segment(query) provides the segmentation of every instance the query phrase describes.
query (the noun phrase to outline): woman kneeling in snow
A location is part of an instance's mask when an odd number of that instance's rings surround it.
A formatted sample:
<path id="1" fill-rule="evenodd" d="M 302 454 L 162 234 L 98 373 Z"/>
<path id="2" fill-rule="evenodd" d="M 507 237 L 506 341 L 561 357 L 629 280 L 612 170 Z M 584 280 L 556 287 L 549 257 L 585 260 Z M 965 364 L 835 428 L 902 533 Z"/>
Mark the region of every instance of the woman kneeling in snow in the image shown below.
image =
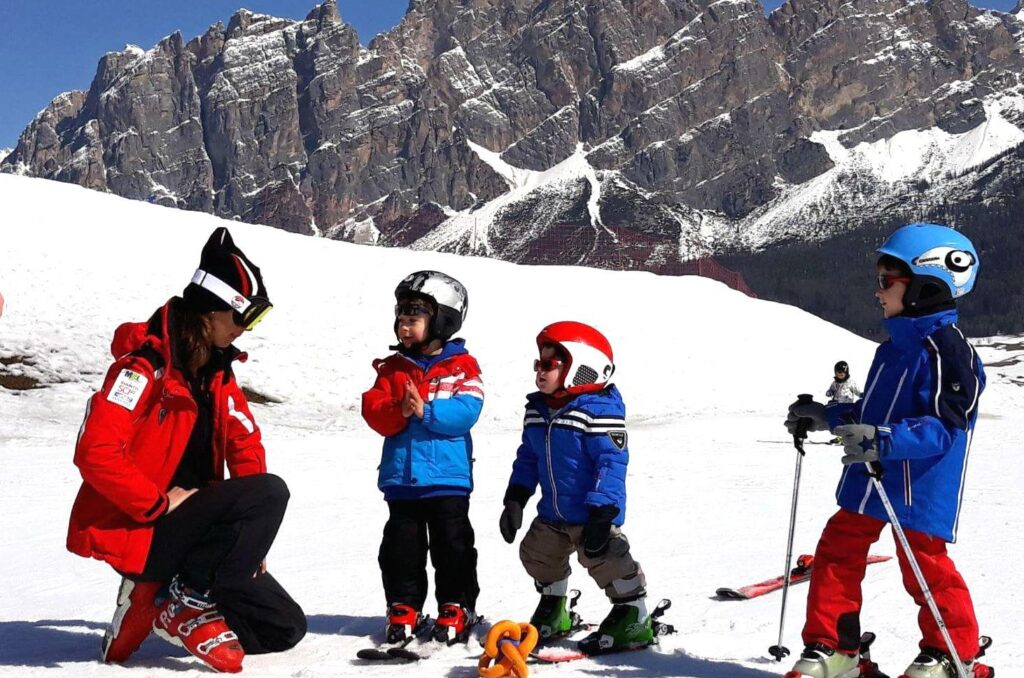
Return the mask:
<path id="1" fill-rule="evenodd" d="M 187 650 L 219 671 L 240 672 L 244 655 L 291 649 L 306 633 L 305 613 L 266 570 L 264 559 L 275 538 L 290 496 L 282 479 L 267 473 L 261 436 L 230 365 L 247 357 L 231 343 L 258 323 L 271 307 L 259 269 L 235 246 L 226 228 L 217 228 L 202 251 L 200 266 L 181 297 L 173 297 L 145 323 L 125 323 L 116 331 L 111 350 L 116 360 L 108 371 L 102 389 L 89 400 L 74 458 L 84 480 L 72 509 L 67 547 L 80 556 L 97 558 L 111 564 L 123 577 L 111 626 L 103 640 L 102 659 L 124 662 L 152 631 Z M 224 480 L 226 466 L 232 479 Z"/>

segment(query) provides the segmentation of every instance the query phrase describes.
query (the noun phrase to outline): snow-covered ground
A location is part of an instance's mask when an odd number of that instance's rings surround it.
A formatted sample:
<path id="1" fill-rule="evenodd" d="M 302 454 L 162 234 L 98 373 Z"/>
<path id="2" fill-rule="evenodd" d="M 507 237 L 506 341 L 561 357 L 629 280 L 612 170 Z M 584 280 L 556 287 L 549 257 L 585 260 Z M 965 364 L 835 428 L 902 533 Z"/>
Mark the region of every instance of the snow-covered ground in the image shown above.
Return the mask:
<path id="1" fill-rule="evenodd" d="M 834 361 L 844 358 L 862 380 L 874 345 L 793 307 L 755 300 L 706 279 L 561 267 L 525 267 L 492 260 L 352 245 L 237 223 L 229 225 L 238 244 L 262 269 L 276 308 L 256 331 L 238 342 L 252 357 L 237 369 L 243 384 L 280 402 L 253 407 L 264 432 L 270 466 L 293 490 L 289 512 L 269 558 L 270 568 L 304 607 L 311 623 L 309 636 L 292 652 L 246 659 L 249 675 L 302 677 L 363 675 L 474 676 L 477 647 L 455 647 L 428 661 L 400 668 L 363 665 L 352 657 L 381 630 L 384 604 L 375 556 L 387 510 L 374 485 L 381 441 L 359 419 L 359 396 L 372 380 L 371 359 L 386 354 L 392 335 L 393 286 L 412 269 L 439 268 L 466 282 L 472 301 L 464 335 L 484 369 L 488 397 L 475 432 L 476 484 L 472 509 L 480 553 L 481 611 L 490 619 L 526 620 L 537 601 L 531 582 L 496 529 L 501 500 L 519 436 L 523 397 L 531 388 L 535 333 L 550 321 L 572 318 L 595 324 L 609 336 L 616 350 L 617 379 L 628 405 L 631 455 L 627 532 L 649 579 L 651 597 L 674 600 L 666 620 L 679 629 L 658 650 L 534 668 L 534 675 L 756 678 L 781 675 L 790 666 L 767 660 L 766 649 L 777 641 L 780 595 L 740 603 L 711 600 L 715 587 L 744 585 L 781 572 L 795 455 L 780 424 L 786 404 L 800 391 L 824 394 Z M 0 288 L 8 303 L 0 324 L 0 374 L 38 378 L 46 387 L 17 392 L 0 389 L 0 529 L 5 545 L 0 565 L 0 676 L 170 676 L 203 669 L 183 652 L 152 637 L 125 667 L 97 664 L 100 637 L 112 614 L 117 577 L 107 565 L 74 557 L 63 549 L 67 515 L 80 480 L 70 458 L 84 403 L 108 366 L 111 332 L 124 320 L 142 320 L 188 281 L 216 219 L 41 180 L 0 175 L 0 203 L 5 206 L 0 235 Z M 1024 467 L 1019 461 L 1024 345 L 1019 337 L 987 340 L 981 354 L 993 364 L 972 453 L 960 540 L 951 550 L 973 591 L 983 629 L 997 640 L 989 658 L 1003 676 L 1024 676 L 1024 650 L 1020 644 L 1024 598 L 1014 581 L 1023 547 L 1016 529 Z M 873 656 L 895 676 L 916 654 L 916 613 L 893 562 L 872 567 L 865 582 L 864 627 L 879 634 Z M 814 445 L 805 463 L 795 550 L 809 553 L 833 508 L 832 493 L 840 472 L 837 448 Z M 585 592 L 579 609 L 596 622 L 608 608 L 596 586 L 578 566 L 572 583 Z M 797 653 L 807 587 L 793 588 L 784 643 Z M 893 555 L 892 539 L 885 535 L 876 552 Z M 865 271 L 864 295 L 871 294 L 872 272 Z"/>

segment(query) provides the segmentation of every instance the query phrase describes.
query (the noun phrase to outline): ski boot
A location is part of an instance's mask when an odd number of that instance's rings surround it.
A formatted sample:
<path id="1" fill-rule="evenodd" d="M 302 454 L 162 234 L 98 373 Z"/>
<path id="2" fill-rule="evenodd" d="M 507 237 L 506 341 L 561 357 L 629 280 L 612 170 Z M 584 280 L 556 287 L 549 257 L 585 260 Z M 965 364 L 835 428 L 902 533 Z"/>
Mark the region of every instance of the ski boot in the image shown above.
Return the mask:
<path id="1" fill-rule="evenodd" d="M 105 632 L 101 649 L 101 659 L 105 662 L 124 662 L 132 655 L 150 634 L 159 611 L 157 597 L 162 586 L 159 582 L 137 582 L 123 577 L 117 596 L 117 606 L 109 628 Z"/>
<path id="2" fill-rule="evenodd" d="M 596 630 L 578 643 L 579 651 L 592 655 L 628 649 L 639 649 L 656 643 L 652 615 L 648 614 L 644 598 L 633 601 L 613 604 L 612 609 Z"/>
<path id="3" fill-rule="evenodd" d="M 875 641 L 875 633 L 865 633 L 861 636 L 858 654 L 851 655 L 837 651 L 821 642 L 806 646 L 800 658 L 791 671 L 785 674 L 785 678 L 888 678 L 870 658 L 870 645 Z"/>
<path id="4" fill-rule="evenodd" d="M 939 650 L 932 648 L 925 648 L 899 678 L 958 678 L 958 673 L 955 664 L 949 655 Z M 964 661 L 964 667 L 971 678 L 990 678 L 995 675 L 994 669 L 978 662 L 978 658 L 982 657 L 992 641 L 986 635 L 980 639 L 980 650 L 974 660 Z"/>
<path id="5" fill-rule="evenodd" d="M 387 644 L 406 645 L 420 633 L 427 622 L 427 618 L 411 606 L 401 603 L 392 603 L 388 609 L 385 635 Z"/>
<path id="6" fill-rule="evenodd" d="M 544 586 L 538 585 L 538 590 L 542 595 L 535 611 L 531 617 L 530 622 L 538 631 L 541 642 L 556 640 L 572 633 L 582 626 L 582 618 L 574 610 L 581 593 L 577 590 L 566 593 L 567 580 Z"/>
<path id="7" fill-rule="evenodd" d="M 432 634 L 433 640 L 450 645 L 467 641 L 470 632 L 480 619 L 474 611 L 463 607 L 455 603 L 445 603 L 440 606 L 438 617 L 433 627 Z"/>
<path id="8" fill-rule="evenodd" d="M 164 640 L 183 647 L 195 656 L 219 672 L 237 673 L 241 671 L 245 653 L 235 633 L 228 627 L 224 618 L 213 601 L 208 596 L 184 586 L 176 577 L 171 584 L 168 598 L 153 624 L 153 631 Z"/>

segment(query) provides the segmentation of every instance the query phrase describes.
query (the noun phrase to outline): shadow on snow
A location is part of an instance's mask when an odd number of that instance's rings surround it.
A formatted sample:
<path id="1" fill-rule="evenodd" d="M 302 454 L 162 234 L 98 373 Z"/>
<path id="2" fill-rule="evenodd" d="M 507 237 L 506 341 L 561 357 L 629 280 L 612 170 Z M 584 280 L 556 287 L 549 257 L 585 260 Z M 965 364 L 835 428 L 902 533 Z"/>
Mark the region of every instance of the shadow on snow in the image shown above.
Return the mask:
<path id="1" fill-rule="evenodd" d="M 690 656 L 680 649 L 670 653 L 652 651 L 630 652 L 601 656 L 569 663 L 573 676 L 591 676 L 612 678 L 620 676 L 627 678 L 659 678 L 671 676 L 690 678 L 778 678 L 777 672 L 748 668 L 726 661 L 716 661 Z M 478 675 L 476 667 L 451 667 L 445 678 L 472 678 Z"/>
<path id="2" fill-rule="evenodd" d="M 20 666 L 25 667 L 58 668 L 63 664 L 82 662 L 98 662 L 100 658 L 102 635 L 109 624 L 93 621 L 67 619 L 63 620 L 17 621 L 0 622 L 0 667 Z M 129 665 L 133 667 L 188 671 L 196 670 L 195 662 L 186 651 L 151 635 L 132 656 Z M 311 615 L 307 617 L 309 634 L 370 637 L 375 631 L 382 631 L 382 617 L 339 615 Z"/>
<path id="3" fill-rule="evenodd" d="M 36 621 L 14 621 L 0 622 L 0 666 L 26 666 L 48 668 L 58 668 L 61 664 L 80 662 L 97 662 L 100 657 L 102 634 L 108 624 L 82 620 L 40 620 Z M 194 664 L 183 649 L 174 647 L 152 635 L 132 657 L 132 666 L 184 671 L 196 669 Z"/>

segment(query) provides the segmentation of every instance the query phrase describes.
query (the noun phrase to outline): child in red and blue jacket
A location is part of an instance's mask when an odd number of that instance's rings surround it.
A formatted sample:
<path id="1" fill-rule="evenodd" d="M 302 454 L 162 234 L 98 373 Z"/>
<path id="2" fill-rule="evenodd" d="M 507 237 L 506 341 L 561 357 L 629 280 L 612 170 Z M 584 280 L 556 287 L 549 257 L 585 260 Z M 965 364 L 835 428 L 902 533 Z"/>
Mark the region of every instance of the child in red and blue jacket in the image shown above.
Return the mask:
<path id="1" fill-rule="evenodd" d="M 865 395 L 854 403 L 793 403 L 786 426 L 793 433 L 801 419 L 813 430 L 830 430 L 845 442 L 844 470 L 835 495 L 841 509 L 829 520 L 817 546 L 803 634 L 806 648 L 790 675 L 832 678 L 857 669 L 860 632 L 861 587 L 868 551 L 891 518 L 870 476 L 877 475 L 897 517 L 954 646 L 949 648 L 910 562 L 899 543 L 897 550 L 905 587 L 920 608 L 918 622 L 921 632 L 920 653 L 902 675 L 906 678 L 955 678 L 954 651 L 973 678 L 988 678 L 992 669 L 975 661 L 980 652 L 977 620 L 968 587 L 947 553 L 946 544 L 956 541 L 969 451 L 985 377 L 981 361 L 959 327 L 956 300 L 972 290 L 978 271 L 978 255 L 970 240 L 953 229 L 935 224 L 911 224 L 896 230 L 878 250 L 876 297 L 882 307 L 889 339 L 879 346 L 867 376 Z"/>
<path id="2" fill-rule="evenodd" d="M 469 432 L 481 413 L 484 395 L 479 365 L 465 348 L 463 339 L 450 339 L 460 329 L 468 307 L 467 291 L 459 281 L 435 270 L 410 274 L 396 287 L 395 332 L 399 342 L 396 353 L 373 364 L 378 374 L 374 386 L 362 395 L 362 413 L 369 426 L 385 437 L 378 482 L 390 511 L 378 557 L 388 606 L 386 635 L 389 643 L 399 643 L 422 630 L 426 619 L 422 612 L 427 593 L 426 561 L 428 550 L 435 570 L 435 591 L 439 612 L 431 634 L 438 640 L 464 639 L 477 619 L 475 608 L 479 588 L 477 580 L 475 538 L 468 514 L 472 480 L 472 440 Z"/>
<path id="3" fill-rule="evenodd" d="M 579 643 L 587 654 L 653 643 L 653 623 L 645 605 L 646 581 L 638 562 L 633 559 L 628 541 L 620 529 L 625 519 L 626 492 L 625 483 L 629 457 L 624 404 L 617 388 L 609 382 L 614 370 L 612 348 L 599 331 L 582 323 L 567 321 L 546 326 L 537 337 L 539 357 L 534 366 L 538 391 L 527 396 L 523 435 L 505 496 L 500 528 L 503 538 L 510 544 L 521 525 L 524 505 L 539 485 L 541 492 L 537 515 L 520 544 L 520 559 L 542 597 L 530 621 L 545 639 L 566 635 L 574 630 L 573 614 L 567 607 L 569 559 L 573 552 L 613 603 L 611 612 L 596 631 Z"/>

